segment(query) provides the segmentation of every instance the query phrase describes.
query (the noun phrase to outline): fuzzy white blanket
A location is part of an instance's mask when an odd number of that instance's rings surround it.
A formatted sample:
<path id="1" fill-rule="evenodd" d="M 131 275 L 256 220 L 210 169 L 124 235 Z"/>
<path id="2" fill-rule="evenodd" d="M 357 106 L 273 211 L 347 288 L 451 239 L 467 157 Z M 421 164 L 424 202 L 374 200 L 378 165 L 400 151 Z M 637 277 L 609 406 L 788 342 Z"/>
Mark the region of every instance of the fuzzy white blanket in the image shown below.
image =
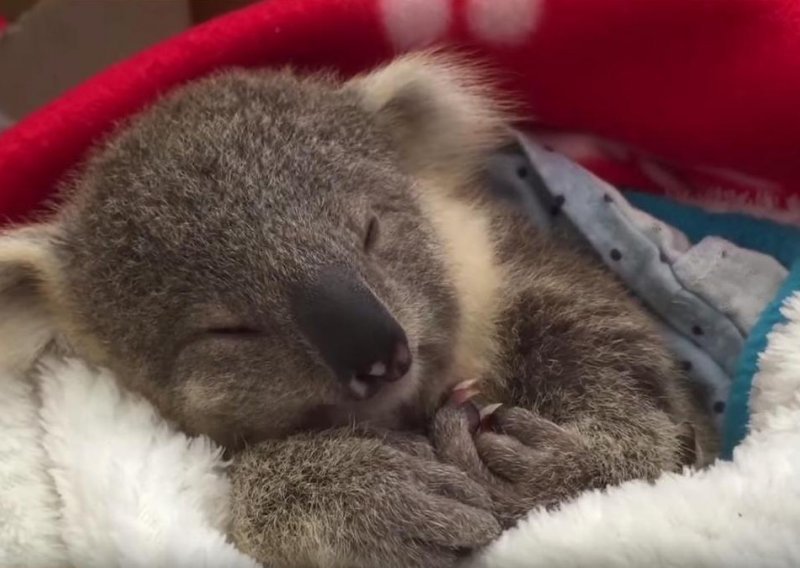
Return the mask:
<path id="1" fill-rule="evenodd" d="M 0 567 L 75 568 L 194 568 L 207 567 L 254 568 L 259 565 L 239 552 L 226 539 L 228 483 L 219 450 L 206 439 L 190 439 L 169 427 L 148 402 L 121 390 L 110 374 L 90 369 L 80 361 L 36 357 L 42 346 L 52 337 L 45 318 L 21 305 L 0 305 Z"/>
<path id="2" fill-rule="evenodd" d="M 121 391 L 108 373 L 93 370 L 76 360 L 36 359 L 37 350 L 48 338 L 48 331 L 37 314 L 4 312 L 0 325 L 0 566 L 79 567 L 256 567 L 256 563 L 238 552 L 225 538 L 228 484 L 219 451 L 206 439 L 191 440 L 170 428 L 145 401 Z M 554 512 L 534 512 L 516 528 L 507 532 L 474 565 L 481 568 L 558 567 L 800 567 L 800 295 L 795 295 L 783 307 L 788 323 L 773 331 L 754 386 L 751 433 L 730 462 L 720 462 L 707 471 L 665 476 L 653 485 L 635 481 L 605 492 L 590 492 Z"/>

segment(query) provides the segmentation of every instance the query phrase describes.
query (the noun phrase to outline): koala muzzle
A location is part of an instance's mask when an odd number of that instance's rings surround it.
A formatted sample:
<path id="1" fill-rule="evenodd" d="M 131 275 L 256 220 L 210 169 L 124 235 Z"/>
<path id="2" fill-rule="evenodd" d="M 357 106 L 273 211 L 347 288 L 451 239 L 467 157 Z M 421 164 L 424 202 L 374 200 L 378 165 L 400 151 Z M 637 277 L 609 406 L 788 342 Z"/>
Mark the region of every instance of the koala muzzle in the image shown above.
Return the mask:
<path id="1" fill-rule="evenodd" d="M 351 397 L 360 400 L 372 397 L 386 384 L 400 379 L 408 373 L 412 359 L 405 333 L 401 326 L 358 276 L 341 269 L 329 269 L 324 271 L 311 283 L 298 284 L 292 291 L 292 304 L 293 314 L 303 334 L 342 383 Z"/>

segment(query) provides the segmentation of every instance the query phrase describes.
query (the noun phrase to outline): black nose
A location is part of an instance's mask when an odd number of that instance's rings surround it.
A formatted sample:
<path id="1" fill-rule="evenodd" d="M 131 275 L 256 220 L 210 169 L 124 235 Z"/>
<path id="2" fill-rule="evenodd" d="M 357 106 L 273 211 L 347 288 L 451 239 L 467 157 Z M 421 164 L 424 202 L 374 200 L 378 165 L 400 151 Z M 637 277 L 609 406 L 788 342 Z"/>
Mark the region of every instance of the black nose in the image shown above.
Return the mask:
<path id="1" fill-rule="evenodd" d="M 329 269 L 320 274 L 313 282 L 297 285 L 292 294 L 292 305 L 295 318 L 302 332 L 354 398 L 365 399 L 374 395 L 384 384 L 401 379 L 409 371 L 412 359 L 405 333 L 402 328 L 383 305 L 358 277 L 340 269 Z"/>

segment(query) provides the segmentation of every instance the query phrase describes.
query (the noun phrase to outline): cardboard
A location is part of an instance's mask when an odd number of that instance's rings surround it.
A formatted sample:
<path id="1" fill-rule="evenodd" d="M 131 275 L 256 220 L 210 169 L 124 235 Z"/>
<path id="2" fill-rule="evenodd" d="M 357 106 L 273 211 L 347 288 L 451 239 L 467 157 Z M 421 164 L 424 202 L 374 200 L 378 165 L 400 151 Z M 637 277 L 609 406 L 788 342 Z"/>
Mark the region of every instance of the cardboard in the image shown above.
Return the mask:
<path id="1" fill-rule="evenodd" d="M 10 24 L 0 38 L 0 129 L 9 121 L 18 119 L 55 98 L 62 93 L 111 64 L 124 59 L 144 48 L 186 29 L 193 23 L 188 0 L 3 0 L 0 4 L 0 13 Z"/>

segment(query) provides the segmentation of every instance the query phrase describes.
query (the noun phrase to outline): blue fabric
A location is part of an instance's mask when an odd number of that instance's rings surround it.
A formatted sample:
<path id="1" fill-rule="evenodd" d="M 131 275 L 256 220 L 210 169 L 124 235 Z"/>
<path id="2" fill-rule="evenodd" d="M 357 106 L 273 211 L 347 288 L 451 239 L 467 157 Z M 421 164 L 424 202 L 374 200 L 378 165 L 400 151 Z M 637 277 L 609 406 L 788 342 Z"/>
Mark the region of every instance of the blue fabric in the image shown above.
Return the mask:
<path id="1" fill-rule="evenodd" d="M 694 243 L 711 234 L 726 239 L 742 247 L 761 252 L 772 256 L 792 271 L 776 297 L 764 311 L 746 341 L 732 382 L 723 429 L 723 440 L 722 455 L 723 459 L 731 459 L 734 448 L 746 437 L 749 421 L 749 402 L 754 376 L 758 369 L 759 355 L 766 349 L 768 333 L 777 325 L 785 320 L 779 311 L 785 299 L 800 289 L 800 229 L 765 220 L 753 218 L 743 214 L 711 213 L 700 208 L 677 203 L 667 198 L 626 190 L 625 195 L 632 205 L 681 230 Z"/>
<path id="2" fill-rule="evenodd" d="M 789 270 L 789 275 L 774 298 L 767 305 L 731 360 L 728 371 L 732 376 L 718 400 L 726 400 L 724 417 L 721 423 L 723 438 L 722 458 L 731 459 L 734 448 L 746 437 L 749 420 L 749 403 L 754 375 L 758 369 L 759 356 L 766 348 L 770 331 L 784 320 L 780 311 L 785 299 L 800 289 L 800 228 L 735 213 L 714 213 L 697 206 L 685 205 L 668 198 L 640 192 L 633 188 L 619 188 L 630 205 L 673 227 L 685 235 L 693 245 L 708 237 L 717 237 L 744 249 L 761 253 L 772 257 Z M 528 150 L 522 153 L 512 152 L 498 155 L 489 172 L 494 192 L 499 196 L 517 202 L 526 209 L 538 227 L 548 230 L 558 221 L 568 217 L 574 229 L 584 229 L 583 235 L 600 251 L 608 249 L 608 242 L 599 247 L 585 228 L 595 228 L 604 237 L 611 232 L 614 239 L 625 244 L 625 259 L 632 250 L 630 234 L 619 235 L 620 220 L 612 216 L 611 199 L 601 200 L 588 210 L 594 223 L 599 218 L 599 228 L 580 216 L 584 202 L 576 197 L 587 197 L 578 191 L 590 184 L 577 166 L 569 167 L 568 161 L 551 154 L 537 151 L 525 144 L 521 144 Z M 656 293 L 657 282 L 645 282 L 644 295 Z M 611 262 L 603 255 L 612 270 L 622 265 L 617 262 Z M 715 413 L 723 412 L 717 402 L 713 409 Z M 557 204 L 552 188 L 556 189 L 560 200 Z M 632 279 L 620 274 L 630 286 Z M 623 257 L 618 253 L 616 261 Z M 556 215 L 562 211 L 567 215 Z"/>
<path id="3" fill-rule="evenodd" d="M 628 202 L 616 189 L 602 182 L 565 156 L 549 151 L 528 136 L 520 135 L 519 145 L 493 155 L 486 168 L 491 193 L 525 211 L 534 225 L 544 232 L 558 231 L 561 238 L 571 235 L 589 246 L 647 307 L 658 324 L 666 345 L 680 363 L 689 378 L 701 387 L 709 413 L 721 431 L 730 388 L 747 335 L 733 318 L 741 314 L 732 302 L 726 305 L 729 311 L 722 310 L 710 297 L 699 294 L 678 276 L 679 272 L 691 282 L 691 277 L 707 278 L 703 285 L 713 286 L 714 277 L 708 277 L 727 257 L 718 252 L 706 253 L 707 267 L 703 261 L 692 260 L 698 249 L 684 255 L 673 248 L 675 236 L 672 227 L 634 219 Z M 736 299 L 739 304 L 751 299 L 754 306 L 747 329 L 752 327 L 763 309 L 771 300 L 789 272 L 771 257 L 757 253 L 769 262 L 748 286 L 746 274 L 738 288 L 734 284 L 731 294 L 745 297 Z M 730 246 L 731 260 L 745 250 Z M 721 288 L 732 288 L 729 283 L 718 283 Z M 758 291 L 766 282 L 768 291 Z"/>

